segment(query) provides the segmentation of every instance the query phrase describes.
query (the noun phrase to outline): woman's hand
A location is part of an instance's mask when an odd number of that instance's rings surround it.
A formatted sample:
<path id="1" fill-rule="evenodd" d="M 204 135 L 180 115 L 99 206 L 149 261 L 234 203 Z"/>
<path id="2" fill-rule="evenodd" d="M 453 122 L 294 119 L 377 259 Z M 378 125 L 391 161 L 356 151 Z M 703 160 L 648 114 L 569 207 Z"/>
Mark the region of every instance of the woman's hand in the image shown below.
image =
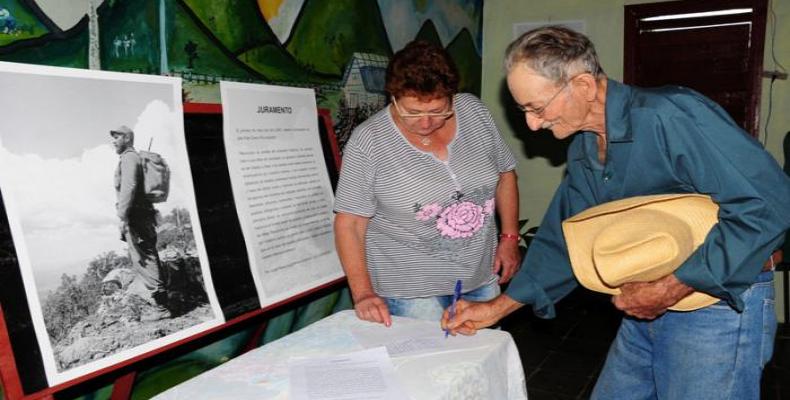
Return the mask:
<path id="1" fill-rule="evenodd" d="M 512 240 L 500 240 L 496 250 L 493 268 L 495 274 L 500 273 L 499 285 L 507 282 L 513 277 L 520 267 L 521 263 L 521 253 L 518 246 L 518 241 Z"/>
<path id="2" fill-rule="evenodd" d="M 391 317 L 385 301 L 374 292 L 367 269 L 365 258 L 365 237 L 369 218 L 345 213 L 337 213 L 335 220 L 335 236 L 336 248 L 349 285 L 357 317 L 363 320 L 380 323 L 391 326 Z"/>
<path id="3" fill-rule="evenodd" d="M 388 327 L 392 325 L 391 317 L 385 300 L 373 293 L 354 299 L 355 306 L 354 306 L 357 317 L 363 320 L 374 322 L 381 323 Z"/>

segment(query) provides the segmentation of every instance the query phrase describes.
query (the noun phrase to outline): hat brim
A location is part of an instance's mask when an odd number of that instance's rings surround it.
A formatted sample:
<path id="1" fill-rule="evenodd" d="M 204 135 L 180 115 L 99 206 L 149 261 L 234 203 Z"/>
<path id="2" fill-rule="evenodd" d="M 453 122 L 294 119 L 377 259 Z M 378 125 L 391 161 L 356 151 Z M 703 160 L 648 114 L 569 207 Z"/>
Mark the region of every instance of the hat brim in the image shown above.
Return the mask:
<path id="1" fill-rule="evenodd" d="M 593 291 L 615 295 L 622 293 L 619 288 L 608 286 L 600 277 L 592 259 L 593 242 L 598 233 L 614 222 L 620 213 L 635 208 L 668 211 L 691 220 L 694 227 L 692 231 L 694 250 L 703 243 L 711 227 L 717 222 L 718 206 L 707 196 L 696 194 L 672 194 L 670 195 L 655 195 L 634 197 L 603 204 L 584 211 L 566 220 L 562 224 L 572 268 L 575 276 L 581 285 Z M 668 309 L 676 311 L 689 311 L 705 307 L 721 300 L 701 292 L 693 292 Z"/>

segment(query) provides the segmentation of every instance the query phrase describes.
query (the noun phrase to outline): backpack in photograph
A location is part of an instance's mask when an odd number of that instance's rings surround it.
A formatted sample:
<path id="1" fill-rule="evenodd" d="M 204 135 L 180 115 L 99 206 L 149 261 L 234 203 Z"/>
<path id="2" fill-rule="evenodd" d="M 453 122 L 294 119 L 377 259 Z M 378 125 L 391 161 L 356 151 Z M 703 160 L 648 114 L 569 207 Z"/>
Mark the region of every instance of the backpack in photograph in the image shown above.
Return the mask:
<path id="1" fill-rule="evenodd" d="M 166 201 L 169 194 L 170 170 L 168 165 L 164 159 L 160 154 L 153 152 L 140 150 L 138 153 L 140 157 L 143 172 L 144 192 L 147 199 L 152 203 L 158 203 Z M 151 144 L 149 142 L 149 151 Z"/>

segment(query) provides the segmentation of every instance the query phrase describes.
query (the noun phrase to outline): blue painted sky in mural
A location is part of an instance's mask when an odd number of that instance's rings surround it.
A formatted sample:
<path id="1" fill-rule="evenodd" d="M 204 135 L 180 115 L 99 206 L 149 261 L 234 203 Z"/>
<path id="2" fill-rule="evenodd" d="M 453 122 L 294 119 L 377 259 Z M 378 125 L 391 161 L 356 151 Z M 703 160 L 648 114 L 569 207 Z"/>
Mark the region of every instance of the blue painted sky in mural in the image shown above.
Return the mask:
<path id="1" fill-rule="evenodd" d="M 483 0 L 377 0 L 392 48 L 397 50 L 413 39 L 426 20 L 432 20 L 445 47 L 457 35 L 462 28 L 468 29 L 475 41 L 477 52 L 481 54 L 481 30 L 478 22 L 483 10 Z M 269 25 L 281 41 L 285 42 L 290 34 L 299 11 L 304 4 L 304 0 L 284 0 L 279 5 L 279 9 L 276 15 L 268 19 Z"/>
<path id="2" fill-rule="evenodd" d="M 384 22 L 387 28 L 389 39 L 393 49 L 400 49 L 409 41 L 413 39 L 425 21 L 429 19 L 434 23 L 442 42 L 445 46 L 455 37 L 462 28 L 468 29 L 475 40 L 475 45 L 479 55 L 481 52 L 482 44 L 480 27 L 477 21 L 483 10 L 483 0 L 434 0 L 428 1 L 414 0 L 410 1 L 398 0 L 378 0 Z"/>
<path id="3" fill-rule="evenodd" d="M 57 26 L 63 30 L 68 30 L 78 23 L 88 11 L 89 4 L 93 3 L 94 7 L 99 7 L 105 0 L 70 0 L 65 5 L 63 0 L 37 0 L 36 3 L 39 7 Z"/>

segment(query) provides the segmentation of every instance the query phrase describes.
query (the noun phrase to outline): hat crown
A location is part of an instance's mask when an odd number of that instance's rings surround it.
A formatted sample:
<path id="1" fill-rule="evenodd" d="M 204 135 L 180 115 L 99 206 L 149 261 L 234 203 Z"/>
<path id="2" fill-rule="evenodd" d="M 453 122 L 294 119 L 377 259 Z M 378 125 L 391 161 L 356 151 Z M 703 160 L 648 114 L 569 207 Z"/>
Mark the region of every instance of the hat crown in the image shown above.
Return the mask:
<path id="1" fill-rule="evenodd" d="M 614 288 L 628 282 L 650 282 L 670 274 L 690 256 L 694 249 L 691 228 L 681 219 L 663 211 L 647 209 L 635 209 L 619 217 L 597 234 L 593 241 L 592 256 L 596 271 L 606 285 Z"/>
<path id="2" fill-rule="evenodd" d="M 129 127 L 125 125 L 121 125 L 121 126 L 115 129 L 110 130 L 110 135 L 120 134 L 125 136 L 129 136 L 133 135 L 133 131 Z"/>
<path id="3" fill-rule="evenodd" d="M 562 227 L 573 272 L 580 284 L 588 289 L 609 294 L 620 294 L 620 285 L 630 282 L 650 282 L 673 273 L 704 241 L 709 231 L 718 221 L 718 207 L 709 196 L 697 194 L 663 194 L 631 197 L 594 206 L 563 221 Z M 700 292 L 694 292 L 668 309 L 682 311 L 692 310 L 715 303 L 719 299 Z"/>

